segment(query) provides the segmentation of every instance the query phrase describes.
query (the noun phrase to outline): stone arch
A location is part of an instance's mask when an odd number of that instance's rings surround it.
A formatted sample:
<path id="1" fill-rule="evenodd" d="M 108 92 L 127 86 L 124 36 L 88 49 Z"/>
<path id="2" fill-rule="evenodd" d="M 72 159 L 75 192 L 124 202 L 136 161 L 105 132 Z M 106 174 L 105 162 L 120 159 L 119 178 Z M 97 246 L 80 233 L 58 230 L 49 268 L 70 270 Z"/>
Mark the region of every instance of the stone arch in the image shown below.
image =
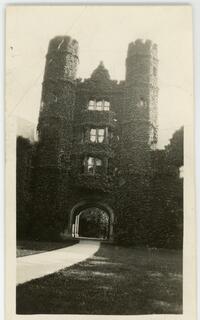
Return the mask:
<path id="1" fill-rule="evenodd" d="M 110 206 L 103 202 L 99 201 L 90 201 L 84 200 L 86 201 L 81 201 L 74 205 L 70 211 L 70 212 L 67 231 L 68 235 L 72 236 L 72 226 L 74 217 L 83 210 L 89 208 L 95 207 L 103 210 L 108 214 L 109 218 L 109 240 L 113 240 L 113 232 L 114 216 L 114 212 L 112 208 Z"/>

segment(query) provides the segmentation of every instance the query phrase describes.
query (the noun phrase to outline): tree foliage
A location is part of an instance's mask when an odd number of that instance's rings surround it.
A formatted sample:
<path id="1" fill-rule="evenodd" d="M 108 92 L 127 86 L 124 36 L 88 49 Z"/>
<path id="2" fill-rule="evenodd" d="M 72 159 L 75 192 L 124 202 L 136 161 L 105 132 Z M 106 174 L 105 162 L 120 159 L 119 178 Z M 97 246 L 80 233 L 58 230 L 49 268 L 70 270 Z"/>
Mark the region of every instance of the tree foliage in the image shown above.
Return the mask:
<path id="1" fill-rule="evenodd" d="M 83 211 L 80 216 L 79 225 L 79 236 L 93 237 L 98 238 L 107 238 L 108 234 L 109 220 L 108 214 L 102 210 L 98 208 L 88 208 Z"/>
<path id="2" fill-rule="evenodd" d="M 165 148 L 166 158 L 169 163 L 174 166 L 179 167 L 183 166 L 184 144 L 184 129 L 182 126 L 180 129 L 175 132 L 170 140 L 170 142 Z"/>

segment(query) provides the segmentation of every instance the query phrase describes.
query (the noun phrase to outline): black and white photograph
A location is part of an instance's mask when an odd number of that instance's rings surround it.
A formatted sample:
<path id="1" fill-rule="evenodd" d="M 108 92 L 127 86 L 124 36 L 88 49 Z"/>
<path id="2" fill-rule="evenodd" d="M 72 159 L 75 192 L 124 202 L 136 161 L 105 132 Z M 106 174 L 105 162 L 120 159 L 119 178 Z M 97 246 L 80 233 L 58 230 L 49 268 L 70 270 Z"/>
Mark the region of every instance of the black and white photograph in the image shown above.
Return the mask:
<path id="1" fill-rule="evenodd" d="M 179 315 L 180 319 L 195 319 L 194 260 L 194 229 L 193 124 L 192 12 L 190 6 L 78 5 L 24 6 L 7 6 L 6 19 L 6 64 L 7 202 L 8 269 L 8 290 L 12 307 L 7 306 L 8 319 L 29 315 L 48 316 L 53 315 L 146 316 L 150 320 L 152 315 Z"/>

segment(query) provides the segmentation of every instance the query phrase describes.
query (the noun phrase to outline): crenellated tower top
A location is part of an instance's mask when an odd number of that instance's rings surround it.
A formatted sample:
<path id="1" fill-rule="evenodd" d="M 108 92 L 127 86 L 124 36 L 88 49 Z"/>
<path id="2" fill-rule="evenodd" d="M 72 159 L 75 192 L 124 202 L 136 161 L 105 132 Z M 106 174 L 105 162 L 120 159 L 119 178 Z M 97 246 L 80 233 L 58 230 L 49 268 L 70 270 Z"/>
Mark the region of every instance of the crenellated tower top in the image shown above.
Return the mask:
<path id="1" fill-rule="evenodd" d="M 135 42 L 131 42 L 128 47 L 128 53 L 127 57 L 130 57 L 134 55 L 149 55 L 157 59 L 157 44 L 153 43 L 151 40 L 147 40 L 145 41 L 141 39 L 137 39 Z"/>
<path id="2" fill-rule="evenodd" d="M 46 58 L 46 64 L 44 77 L 44 81 L 49 80 L 61 80 L 74 81 L 76 76 L 77 67 L 78 61 L 78 42 L 74 39 L 68 36 L 57 36 L 51 40 L 49 44 L 48 51 Z"/>

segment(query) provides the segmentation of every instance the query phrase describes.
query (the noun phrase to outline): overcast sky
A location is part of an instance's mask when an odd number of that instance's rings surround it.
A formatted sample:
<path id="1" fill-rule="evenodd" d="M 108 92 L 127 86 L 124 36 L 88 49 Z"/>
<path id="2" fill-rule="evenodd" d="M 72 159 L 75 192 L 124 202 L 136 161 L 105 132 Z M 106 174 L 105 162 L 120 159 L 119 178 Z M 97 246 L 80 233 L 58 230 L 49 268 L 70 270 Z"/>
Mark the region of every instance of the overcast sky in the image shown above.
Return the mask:
<path id="1" fill-rule="evenodd" d="M 190 125 L 188 114 L 191 107 L 192 85 L 192 61 L 191 57 L 192 49 L 192 35 L 190 15 L 190 9 L 186 7 L 174 6 L 90 6 L 18 6 L 7 9 L 7 39 L 6 48 L 7 52 L 6 89 L 7 112 L 11 115 L 20 117 L 37 124 L 38 117 L 45 60 L 49 40 L 57 35 L 69 35 L 78 40 L 80 48 L 79 54 L 80 62 L 77 77 L 88 78 L 102 59 L 112 79 L 125 80 L 125 60 L 127 53 L 128 44 L 138 38 L 150 39 L 158 45 L 159 68 L 158 73 L 159 98 L 158 102 L 159 140 L 158 146 L 161 148 L 168 143 L 174 131 L 182 125 Z"/>

